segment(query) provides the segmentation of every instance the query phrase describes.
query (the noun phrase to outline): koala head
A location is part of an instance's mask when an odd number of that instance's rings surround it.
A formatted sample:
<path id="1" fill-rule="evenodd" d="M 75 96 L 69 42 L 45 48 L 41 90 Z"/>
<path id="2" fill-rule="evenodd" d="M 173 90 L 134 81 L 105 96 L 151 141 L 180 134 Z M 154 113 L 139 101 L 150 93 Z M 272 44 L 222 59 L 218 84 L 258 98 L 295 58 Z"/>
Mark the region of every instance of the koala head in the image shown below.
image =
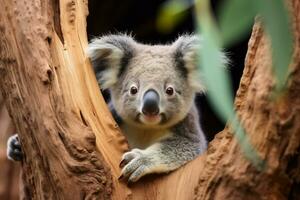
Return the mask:
<path id="1" fill-rule="evenodd" d="M 203 91 L 204 89 L 197 67 L 197 52 L 200 47 L 200 37 L 186 35 L 178 38 L 174 43 L 167 45 L 148 45 L 137 43 L 132 37 L 125 35 L 109 35 L 92 40 L 88 48 L 87 53 L 91 60 L 95 71 L 97 79 L 102 89 L 109 89 L 111 95 L 111 99 L 118 115 L 127 123 L 143 128 L 158 128 L 169 127 L 177 123 L 185 117 L 191 108 L 194 100 L 195 93 Z"/>

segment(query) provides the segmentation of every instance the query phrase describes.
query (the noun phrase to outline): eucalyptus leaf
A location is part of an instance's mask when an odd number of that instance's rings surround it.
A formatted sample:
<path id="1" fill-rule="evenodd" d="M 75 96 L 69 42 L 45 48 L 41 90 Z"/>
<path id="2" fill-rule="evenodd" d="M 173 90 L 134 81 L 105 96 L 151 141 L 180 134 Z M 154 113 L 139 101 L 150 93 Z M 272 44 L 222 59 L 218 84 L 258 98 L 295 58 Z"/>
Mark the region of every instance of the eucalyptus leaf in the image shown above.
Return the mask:
<path id="1" fill-rule="evenodd" d="M 221 10 L 219 11 L 220 17 L 219 16 L 220 22 L 220 29 L 222 34 L 222 38 L 225 45 L 228 45 L 238 40 L 243 38 L 252 26 L 254 22 L 255 15 L 256 15 L 258 10 L 256 6 L 257 0 L 226 0 L 223 5 Z"/>
<path id="2" fill-rule="evenodd" d="M 231 126 L 235 132 L 235 137 L 241 147 L 242 151 L 243 151 L 246 158 L 249 159 L 258 170 L 265 170 L 267 167 L 267 163 L 263 160 L 260 158 L 255 149 L 251 144 L 249 139 L 246 134 L 244 129 L 238 119 L 236 114 L 231 122 Z"/>
<path id="3" fill-rule="evenodd" d="M 224 59 L 221 52 L 219 47 L 220 45 L 219 34 L 208 7 L 207 2 L 203 1 L 199 1 L 199 3 L 197 6 L 197 10 L 199 25 L 200 30 L 199 31 L 203 40 L 201 48 L 199 52 L 200 70 L 203 75 L 205 84 L 207 88 L 207 95 L 215 110 L 219 115 L 225 123 L 233 114 L 233 102 L 232 91 L 230 87 L 231 83 L 227 73 L 225 69 L 224 63 Z"/>
<path id="4" fill-rule="evenodd" d="M 233 105 L 233 100 L 230 80 L 224 66 L 225 64 L 224 59 L 220 50 L 220 39 L 219 32 L 216 26 L 211 13 L 210 14 L 209 1 L 207 0 L 198 0 L 196 6 L 199 31 L 203 40 L 202 45 L 199 51 L 199 67 L 205 82 L 207 89 L 207 94 L 209 101 L 222 119 L 230 124 L 233 129 L 235 136 L 239 143 L 241 148 L 244 153 L 245 157 L 249 159 L 257 169 L 263 169 L 263 162 L 250 142 L 243 128 L 234 112 Z"/>
<path id="5" fill-rule="evenodd" d="M 218 47 L 214 42 L 214 40 L 211 36 L 210 32 L 202 31 L 200 36 L 203 37 L 203 51 L 199 51 L 200 55 L 199 61 L 200 60 L 201 71 L 203 74 L 204 79 L 208 92 L 207 94 L 210 101 L 217 112 L 225 123 L 228 119 L 228 118 L 232 116 L 233 108 L 233 97 L 231 96 L 232 92 L 230 87 L 231 83 L 225 68 L 222 57 L 220 51 Z"/>
<path id="6" fill-rule="evenodd" d="M 158 18 L 157 16 L 156 24 L 157 30 L 163 33 L 168 33 L 172 31 L 179 23 L 183 21 L 183 19 L 187 16 L 188 12 L 187 13 L 188 8 L 190 8 L 192 4 L 182 0 L 170 0 L 172 1 L 167 1 L 160 9 L 158 13 Z"/>
<path id="7" fill-rule="evenodd" d="M 275 74 L 277 82 L 276 88 L 276 92 L 279 93 L 283 91 L 285 87 L 286 82 L 288 73 L 288 67 L 290 63 L 293 49 L 293 42 L 290 25 L 288 13 L 284 4 L 284 1 L 280 0 L 276 0 L 268 1 L 264 0 L 259 2 L 257 5 L 260 10 L 260 12 L 263 22 L 265 28 L 268 35 L 270 36 L 272 49 L 272 53 L 273 67 Z"/>

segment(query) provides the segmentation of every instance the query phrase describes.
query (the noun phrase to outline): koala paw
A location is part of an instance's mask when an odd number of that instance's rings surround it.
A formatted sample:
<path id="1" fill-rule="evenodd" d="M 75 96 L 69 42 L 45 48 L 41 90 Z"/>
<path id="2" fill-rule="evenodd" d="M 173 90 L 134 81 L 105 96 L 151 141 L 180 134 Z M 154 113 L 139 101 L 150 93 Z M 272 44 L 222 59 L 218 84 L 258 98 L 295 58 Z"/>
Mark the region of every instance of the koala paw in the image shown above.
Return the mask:
<path id="1" fill-rule="evenodd" d="M 18 134 L 12 135 L 14 136 L 9 137 L 7 144 L 7 155 L 8 159 L 15 161 L 21 161 L 23 157 L 23 154 L 21 149 L 21 145 L 19 139 Z"/>
<path id="2" fill-rule="evenodd" d="M 133 149 L 133 150 L 126 153 L 122 156 L 122 159 L 120 163 L 120 166 L 122 169 L 121 175 L 119 179 L 125 178 L 128 179 L 128 183 L 130 183 L 138 181 L 139 179 L 147 174 L 161 172 L 165 172 L 164 168 L 162 164 L 160 164 L 159 159 L 154 155 L 148 154 L 147 155 L 146 150 Z"/>

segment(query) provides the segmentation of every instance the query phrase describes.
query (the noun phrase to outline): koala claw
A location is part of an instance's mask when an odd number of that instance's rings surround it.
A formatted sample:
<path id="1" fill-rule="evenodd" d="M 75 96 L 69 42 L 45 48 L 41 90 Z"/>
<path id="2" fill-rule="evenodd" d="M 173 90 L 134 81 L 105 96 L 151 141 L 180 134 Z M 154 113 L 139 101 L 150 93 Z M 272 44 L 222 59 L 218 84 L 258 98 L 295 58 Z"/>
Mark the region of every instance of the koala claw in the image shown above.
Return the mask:
<path id="1" fill-rule="evenodd" d="M 136 182 L 137 181 L 143 176 L 151 172 L 150 167 L 154 164 L 152 163 L 151 162 L 151 158 L 143 153 L 142 150 L 137 149 L 133 149 L 133 150 L 124 154 L 122 160 L 120 164 L 121 167 L 123 167 L 121 174 L 123 174 L 118 178 L 120 179 L 124 178 L 124 177 L 128 179 L 128 183 Z"/>
<path id="2" fill-rule="evenodd" d="M 18 134 L 16 134 L 12 136 L 8 139 L 7 146 L 7 155 L 8 159 L 15 161 L 21 161 L 23 157 L 23 154 L 21 149 L 21 145 L 19 139 Z"/>
<path id="3" fill-rule="evenodd" d="M 120 168 L 122 168 L 126 165 L 133 159 L 139 155 L 143 153 L 140 152 L 142 151 L 138 149 L 134 149 L 130 151 L 124 154 L 123 153 L 122 159 L 119 165 Z"/>

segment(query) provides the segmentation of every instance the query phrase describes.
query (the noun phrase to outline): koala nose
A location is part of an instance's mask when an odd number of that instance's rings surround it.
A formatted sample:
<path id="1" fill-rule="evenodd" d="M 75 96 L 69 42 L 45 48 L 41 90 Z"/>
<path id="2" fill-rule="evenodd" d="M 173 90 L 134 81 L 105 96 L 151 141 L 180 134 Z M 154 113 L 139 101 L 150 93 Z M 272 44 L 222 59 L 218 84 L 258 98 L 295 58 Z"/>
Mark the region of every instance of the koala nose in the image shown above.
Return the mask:
<path id="1" fill-rule="evenodd" d="M 143 114 L 148 115 L 157 115 L 159 112 L 159 96 L 157 92 L 155 90 L 151 89 L 152 90 L 148 90 L 144 95 L 143 100 L 143 105 L 142 110 Z"/>

